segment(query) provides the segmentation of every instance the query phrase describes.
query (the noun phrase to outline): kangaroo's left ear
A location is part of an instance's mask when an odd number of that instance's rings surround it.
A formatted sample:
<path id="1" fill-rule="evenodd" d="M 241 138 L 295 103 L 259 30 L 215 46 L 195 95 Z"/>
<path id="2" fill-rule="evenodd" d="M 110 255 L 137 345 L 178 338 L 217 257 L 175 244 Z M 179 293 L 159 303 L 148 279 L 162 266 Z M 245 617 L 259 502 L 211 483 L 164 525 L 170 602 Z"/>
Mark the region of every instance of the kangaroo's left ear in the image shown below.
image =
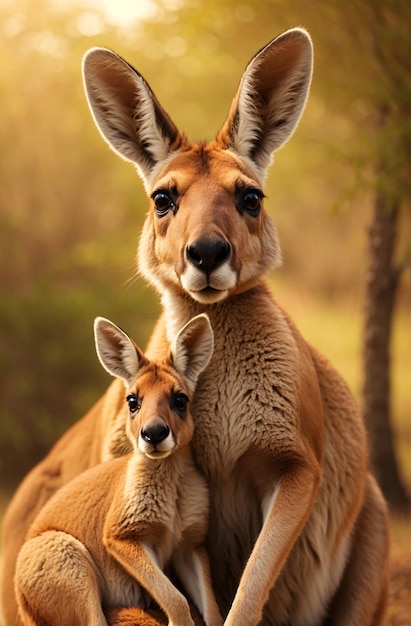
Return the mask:
<path id="1" fill-rule="evenodd" d="M 285 32 L 268 44 L 251 59 L 243 75 L 227 119 L 218 136 L 218 141 L 223 147 L 231 149 L 256 169 L 262 180 L 272 160 L 272 153 L 277 150 L 289 139 L 297 125 L 304 108 L 311 82 L 313 61 L 313 46 L 308 32 L 300 28 L 295 28 Z"/>
<path id="2" fill-rule="evenodd" d="M 136 377 L 139 370 L 142 366 L 148 363 L 148 361 L 140 349 L 128 335 L 124 331 L 107 319 L 101 317 L 97 317 L 94 323 L 94 330 L 96 349 L 98 357 L 103 367 L 107 371 L 113 376 L 120 378 L 124 381 L 126 388 L 130 386 Z"/>
<path id="3" fill-rule="evenodd" d="M 173 365 L 179 374 L 186 382 L 191 393 L 193 394 L 199 374 L 205 369 L 209 362 L 213 351 L 213 332 L 207 314 L 200 314 L 189 321 L 179 332 L 171 348 L 171 360 Z"/>

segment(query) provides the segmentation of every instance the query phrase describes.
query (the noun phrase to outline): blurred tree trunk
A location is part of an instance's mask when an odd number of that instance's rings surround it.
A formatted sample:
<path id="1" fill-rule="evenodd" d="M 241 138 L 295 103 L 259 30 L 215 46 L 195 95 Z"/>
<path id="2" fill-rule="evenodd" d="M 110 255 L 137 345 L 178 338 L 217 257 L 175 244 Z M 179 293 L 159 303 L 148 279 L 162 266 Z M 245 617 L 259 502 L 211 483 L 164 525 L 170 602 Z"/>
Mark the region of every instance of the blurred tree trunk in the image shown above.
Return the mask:
<path id="1" fill-rule="evenodd" d="M 375 194 L 372 222 L 368 237 L 368 254 L 369 264 L 366 284 L 364 332 L 364 386 L 363 395 L 365 418 L 371 441 L 371 462 L 379 483 L 392 511 L 403 513 L 409 509 L 410 500 L 401 479 L 395 453 L 395 434 L 392 427 L 391 410 L 391 367 L 390 350 L 391 334 L 395 312 L 396 297 L 402 270 L 401 266 L 395 263 L 394 256 L 397 244 L 397 231 L 400 212 L 410 192 L 408 176 L 411 144 L 409 99 L 411 86 L 408 67 L 408 28 L 409 4 L 403 0 L 375 3 L 369 0 L 368 4 L 374 27 L 370 40 L 372 55 L 377 67 L 375 98 L 377 148 L 374 161 L 376 165 Z"/>
<path id="2" fill-rule="evenodd" d="M 364 387 L 363 394 L 365 419 L 371 440 L 371 463 L 383 492 L 392 510 L 398 512 L 404 512 L 408 509 L 409 501 L 400 477 L 394 449 L 394 434 L 392 430 L 390 405 L 391 395 L 391 376 L 390 342 L 397 290 L 401 270 L 393 264 L 399 212 L 399 200 L 392 198 L 381 189 L 376 193 L 373 217 L 368 236 L 368 254 L 369 262 L 366 286 L 364 344 Z"/>

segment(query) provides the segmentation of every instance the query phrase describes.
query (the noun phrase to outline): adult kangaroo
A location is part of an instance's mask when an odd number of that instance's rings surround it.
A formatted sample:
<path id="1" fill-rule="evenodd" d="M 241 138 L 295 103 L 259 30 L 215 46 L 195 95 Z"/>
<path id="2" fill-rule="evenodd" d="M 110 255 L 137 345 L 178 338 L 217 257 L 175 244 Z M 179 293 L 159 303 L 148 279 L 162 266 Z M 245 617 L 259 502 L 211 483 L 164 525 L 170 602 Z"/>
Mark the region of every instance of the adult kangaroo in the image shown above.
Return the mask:
<path id="1" fill-rule="evenodd" d="M 295 130 L 306 101 L 312 75 L 312 43 L 306 30 L 292 28 L 259 51 L 246 67 L 226 121 L 213 142 L 192 144 L 178 130 L 140 74 L 114 52 L 99 48 L 90 50 L 84 58 L 84 78 L 89 103 L 97 126 L 115 152 L 136 165 L 151 202 L 139 246 L 140 273 L 160 292 L 164 309 L 147 349 L 150 359 L 163 354 L 175 333 L 196 314 L 207 312 L 214 332 L 215 348 L 210 364 L 200 377 L 192 409 L 196 426 L 192 445 L 195 458 L 205 475 L 211 492 L 210 523 L 207 542 L 214 589 L 226 626 L 253 626 L 260 623 L 275 626 L 375 626 L 382 623 L 387 591 L 388 532 L 386 506 L 376 482 L 368 470 L 366 436 L 362 417 L 346 384 L 323 356 L 305 342 L 288 316 L 274 300 L 263 276 L 280 264 L 280 250 L 275 226 L 264 209 L 263 181 L 273 152 L 281 147 Z M 71 429 L 23 483 L 10 506 L 5 523 L 5 573 L 13 572 L 16 544 L 21 545 L 27 517 L 33 517 L 49 494 L 84 468 L 125 451 L 120 410 L 122 389 L 114 384 L 91 412 Z"/>

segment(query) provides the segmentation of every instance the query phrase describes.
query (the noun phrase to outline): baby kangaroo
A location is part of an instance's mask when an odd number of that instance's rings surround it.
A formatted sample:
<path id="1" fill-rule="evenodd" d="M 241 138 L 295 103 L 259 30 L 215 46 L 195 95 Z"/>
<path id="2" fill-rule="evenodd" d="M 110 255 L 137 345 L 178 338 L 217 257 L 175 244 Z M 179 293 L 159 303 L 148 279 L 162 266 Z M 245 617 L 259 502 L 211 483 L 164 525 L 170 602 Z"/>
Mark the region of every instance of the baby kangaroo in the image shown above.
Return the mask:
<path id="1" fill-rule="evenodd" d="M 97 353 L 104 368 L 111 374 L 123 380 L 126 388 L 127 433 L 134 450 L 131 454 L 94 467 L 75 478 L 49 500 L 33 523 L 18 558 L 15 580 L 20 615 L 24 624 L 48 626 L 107 626 L 103 610 L 118 606 L 146 607 L 154 599 L 166 614 L 171 626 L 193 626 L 188 601 L 163 572 L 171 564 L 208 626 L 220 626 L 222 621 L 211 586 L 208 560 L 203 544 L 208 524 L 208 491 L 205 480 L 195 467 L 189 444 L 195 431 L 189 405 L 199 375 L 209 362 L 213 348 L 213 334 L 207 315 L 201 314 L 188 322 L 179 332 L 166 359 L 162 361 L 149 361 L 136 344 L 119 328 L 104 318 L 97 318 L 94 325 Z"/>

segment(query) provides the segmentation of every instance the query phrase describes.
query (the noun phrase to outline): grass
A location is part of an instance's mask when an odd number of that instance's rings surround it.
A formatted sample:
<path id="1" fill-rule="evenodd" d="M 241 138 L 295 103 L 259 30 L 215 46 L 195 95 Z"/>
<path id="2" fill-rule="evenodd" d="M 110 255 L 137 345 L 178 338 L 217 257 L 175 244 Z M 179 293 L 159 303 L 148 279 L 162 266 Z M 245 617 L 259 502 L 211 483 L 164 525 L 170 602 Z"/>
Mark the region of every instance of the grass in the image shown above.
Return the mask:
<path id="1" fill-rule="evenodd" d="M 391 524 L 391 554 L 389 603 L 387 613 L 386 626 L 409 626 L 411 623 L 411 520 L 409 519 L 392 519 Z"/>

